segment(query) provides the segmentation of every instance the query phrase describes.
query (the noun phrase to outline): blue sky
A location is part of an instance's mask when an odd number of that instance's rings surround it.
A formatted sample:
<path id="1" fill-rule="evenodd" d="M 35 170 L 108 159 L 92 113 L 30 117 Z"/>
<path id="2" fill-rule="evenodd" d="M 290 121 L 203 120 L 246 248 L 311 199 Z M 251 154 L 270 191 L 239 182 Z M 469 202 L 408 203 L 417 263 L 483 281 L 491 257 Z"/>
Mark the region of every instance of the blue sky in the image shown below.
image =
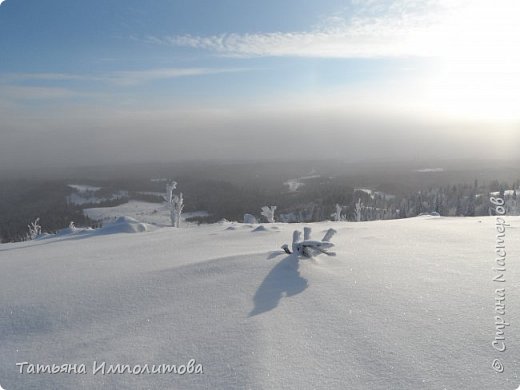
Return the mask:
<path id="1" fill-rule="evenodd" d="M 8 0 L 3 3 L 0 16 L 1 49 L 9 54 L 1 62 L 2 71 L 18 71 L 31 72 L 36 68 L 41 71 L 64 72 L 147 69 L 159 66 L 168 66 L 227 65 L 230 61 L 179 47 L 174 47 L 146 42 L 151 37 L 164 37 L 189 34 L 205 36 L 227 33 L 240 33 L 282 31 L 288 32 L 307 28 L 318 21 L 321 14 L 340 8 L 339 2 L 325 2 L 277 1 L 248 2 L 240 1 L 177 1 L 159 0 L 146 3 L 132 0 L 92 1 L 62 1 Z"/>
<path id="2" fill-rule="evenodd" d="M 0 146 L 0 164 L 25 153 L 40 159 L 52 155 L 58 163 L 72 158 L 65 150 L 79 143 L 98 151 L 100 160 L 124 160 L 132 149 L 137 160 L 172 158 L 164 143 L 173 143 L 176 157 L 227 157 L 251 141 L 275 134 L 282 145 L 294 141 L 296 133 L 302 148 L 312 148 L 317 131 L 328 135 L 333 141 L 345 143 L 363 133 L 372 146 L 374 138 L 386 146 L 369 151 L 344 149 L 355 158 L 401 155 L 400 146 L 441 158 L 446 150 L 456 154 L 457 150 L 444 145 L 473 137 L 475 154 L 496 143 L 490 137 L 490 126 L 511 144 L 517 143 L 520 118 L 513 100 L 520 91 L 520 56 L 511 47 L 520 43 L 519 29 L 513 16 L 520 6 L 512 0 L 491 6 L 486 1 L 408 0 L 270 0 L 256 1 L 222 0 L 159 0 L 151 1 L 121 0 L 67 1 L 5 0 L 0 3 L 0 114 L 4 119 L 0 127 L 4 147 Z M 321 146 L 318 156 L 342 157 Z M 92 154 L 75 156 L 80 163 L 87 163 Z M 274 149 L 272 155 L 279 155 L 283 149 Z M 146 144 L 143 140 L 154 139 L 157 143 Z M 432 141 L 442 146 L 432 149 Z"/>
<path id="3" fill-rule="evenodd" d="M 253 98 L 283 91 L 300 93 L 304 90 L 311 90 L 390 77 L 389 72 L 401 73 L 406 66 L 404 61 L 383 59 L 337 58 L 277 56 L 247 56 L 220 54 L 211 49 L 207 50 L 171 44 L 167 41 L 176 37 L 209 37 L 227 34 L 249 34 L 290 33 L 314 28 L 332 15 L 340 12 L 348 17 L 349 6 L 340 1 L 269 1 L 255 2 L 233 1 L 154 1 L 143 5 L 143 1 L 50 1 L 8 0 L 3 4 L 0 14 L 0 48 L 3 53 L 0 72 L 19 76 L 14 85 L 79 89 L 86 91 L 113 91 L 115 86 L 105 87 L 107 79 L 114 79 L 117 88 L 127 87 L 125 92 L 151 97 L 169 95 L 183 98 L 187 95 L 204 97 L 212 96 L 242 99 L 254 90 Z M 121 77 L 140 79 L 139 71 L 147 80 L 125 82 Z M 195 77 L 189 76 L 190 69 L 197 69 Z M 172 70 L 169 77 L 166 69 Z M 188 75 L 182 77 L 184 69 Z"/>

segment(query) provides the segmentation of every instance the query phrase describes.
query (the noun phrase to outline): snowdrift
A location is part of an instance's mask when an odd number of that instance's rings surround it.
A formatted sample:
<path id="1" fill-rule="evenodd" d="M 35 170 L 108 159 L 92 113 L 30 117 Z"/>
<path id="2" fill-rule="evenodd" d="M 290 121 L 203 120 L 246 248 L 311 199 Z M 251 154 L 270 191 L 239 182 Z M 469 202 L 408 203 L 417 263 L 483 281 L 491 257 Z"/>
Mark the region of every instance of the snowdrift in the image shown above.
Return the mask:
<path id="1" fill-rule="evenodd" d="M 96 234 L 101 234 L 130 233 L 137 233 L 144 232 L 152 230 L 152 226 L 147 224 L 139 222 L 135 219 L 130 217 L 125 216 L 117 218 L 115 222 L 107 224 L 101 228 L 96 230 Z"/>
<path id="2" fill-rule="evenodd" d="M 96 236 L 121 233 L 139 233 L 152 231 L 156 229 L 155 226 L 140 222 L 131 217 L 124 216 L 116 218 L 114 222 L 107 223 L 101 227 L 96 229 L 79 227 L 70 227 L 59 230 L 56 234 L 49 234 L 45 233 L 35 239 L 35 241 L 47 240 L 55 238 L 67 239 L 68 238 L 84 238 L 92 236 Z"/>

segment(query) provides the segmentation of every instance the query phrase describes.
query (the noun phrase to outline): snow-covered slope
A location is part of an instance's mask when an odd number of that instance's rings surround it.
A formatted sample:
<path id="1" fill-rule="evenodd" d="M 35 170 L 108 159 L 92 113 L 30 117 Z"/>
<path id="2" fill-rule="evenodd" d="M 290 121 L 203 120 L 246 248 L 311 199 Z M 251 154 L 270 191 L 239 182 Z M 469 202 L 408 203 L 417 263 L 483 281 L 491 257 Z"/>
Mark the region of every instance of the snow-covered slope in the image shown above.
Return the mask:
<path id="1" fill-rule="evenodd" d="M 290 243 L 293 229 L 303 225 L 266 224 L 262 230 L 250 225 L 227 223 L 181 229 L 163 228 L 141 233 L 67 235 L 30 242 L 0 245 L 0 385 L 7 389 L 366 389 L 516 389 L 520 383 L 520 267 L 517 262 L 520 252 L 519 217 L 510 217 L 506 240 L 509 257 L 506 274 L 506 318 L 512 325 L 505 330 L 508 349 L 501 354 L 493 349 L 496 282 L 492 282 L 496 231 L 493 218 L 440 218 L 423 217 L 406 220 L 358 223 L 311 223 L 316 239 L 329 227 L 335 227 L 336 257 L 321 256 L 314 260 L 297 259 L 277 249 L 284 243 Z M 140 365 L 185 364 L 191 359 L 203 365 L 203 374 L 92 374 L 93 363 Z M 86 364 L 86 374 L 20 374 L 16 362 L 38 364 Z M 494 358 L 501 358 L 506 370 L 500 375 L 490 367 Z"/>

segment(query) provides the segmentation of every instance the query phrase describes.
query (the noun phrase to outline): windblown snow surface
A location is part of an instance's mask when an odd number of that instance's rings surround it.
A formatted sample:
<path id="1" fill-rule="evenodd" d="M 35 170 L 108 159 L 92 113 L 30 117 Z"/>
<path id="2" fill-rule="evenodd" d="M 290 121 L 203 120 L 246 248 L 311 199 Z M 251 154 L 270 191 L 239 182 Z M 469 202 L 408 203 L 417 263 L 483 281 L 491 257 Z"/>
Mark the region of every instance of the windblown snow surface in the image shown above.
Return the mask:
<path id="1" fill-rule="evenodd" d="M 374 390 L 431 389 L 517 389 L 520 382 L 520 267 L 518 263 L 520 251 L 519 217 L 510 217 L 506 238 L 508 254 L 504 283 L 493 282 L 496 237 L 495 218 L 443 218 L 421 217 L 413 219 L 355 223 L 335 222 L 307 224 L 313 228 L 313 238 L 320 239 L 328 227 L 336 228 L 336 257 L 321 256 L 313 260 L 298 259 L 279 250 L 280 245 L 290 242 L 293 230 L 304 225 L 264 224 L 265 230 L 252 225 L 226 223 L 181 229 L 163 228 L 143 232 L 112 234 L 74 234 L 0 246 L 0 385 L 5 389 L 362 389 Z M 191 359 L 203 365 L 203 374 L 105 374 L 92 372 L 93 363 L 140 365 L 185 364 Z M 495 335 L 495 288 L 506 287 L 506 318 L 511 325 L 505 329 L 507 351 L 499 353 L 491 345 Z M 86 364 L 86 374 L 20 374 L 16 362 L 36 364 Z M 497 374 L 490 365 L 498 357 L 506 370 Z"/>

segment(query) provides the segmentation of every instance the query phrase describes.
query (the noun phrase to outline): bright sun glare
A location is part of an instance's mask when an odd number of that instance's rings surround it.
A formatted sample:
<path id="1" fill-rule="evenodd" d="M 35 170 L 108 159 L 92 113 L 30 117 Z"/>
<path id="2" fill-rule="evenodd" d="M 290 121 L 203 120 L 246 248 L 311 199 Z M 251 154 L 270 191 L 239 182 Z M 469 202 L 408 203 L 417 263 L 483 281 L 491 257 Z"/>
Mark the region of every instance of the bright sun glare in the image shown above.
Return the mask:
<path id="1" fill-rule="evenodd" d="M 429 92 L 429 101 L 440 110 L 453 115 L 504 122 L 514 122 L 519 120 L 518 101 L 520 94 L 520 24 L 518 20 L 520 13 L 520 0 L 507 0 L 496 3 L 476 0 L 453 8 L 438 25 L 438 30 L 429 35 L 429 42 L 431 49 L 439 54 L 439 67 L 432 79 Z"/>

